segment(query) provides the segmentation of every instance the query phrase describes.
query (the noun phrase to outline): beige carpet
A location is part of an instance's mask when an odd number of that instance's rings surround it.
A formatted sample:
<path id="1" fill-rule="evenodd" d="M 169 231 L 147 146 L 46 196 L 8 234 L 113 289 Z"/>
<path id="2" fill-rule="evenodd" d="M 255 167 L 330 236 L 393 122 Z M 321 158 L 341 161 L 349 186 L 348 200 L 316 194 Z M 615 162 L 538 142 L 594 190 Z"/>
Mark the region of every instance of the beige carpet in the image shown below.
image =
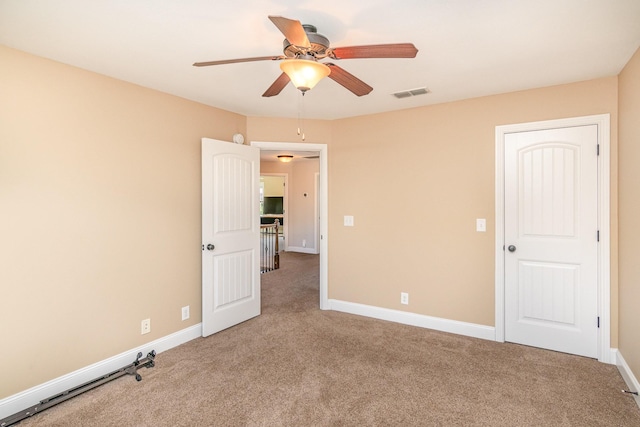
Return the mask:
<path id="1" fill-rule="evenodd" d="M 289 253 L 282 255 L 282 269 L 262 276 L 263 315 L 210 337 L 198 339 L 156 356 L 156 367 L 140 370 L 144 380 L 137 382 L 128 375 L 50 409 L 22 422 L 21 426 L 396 426 L 640 426 L 640 410 L 632 399 L 620 392 L 625 385 L 616 368 L 594 360 L 511 344 L 502 344 L 318 309 L 318 256 Z"/>

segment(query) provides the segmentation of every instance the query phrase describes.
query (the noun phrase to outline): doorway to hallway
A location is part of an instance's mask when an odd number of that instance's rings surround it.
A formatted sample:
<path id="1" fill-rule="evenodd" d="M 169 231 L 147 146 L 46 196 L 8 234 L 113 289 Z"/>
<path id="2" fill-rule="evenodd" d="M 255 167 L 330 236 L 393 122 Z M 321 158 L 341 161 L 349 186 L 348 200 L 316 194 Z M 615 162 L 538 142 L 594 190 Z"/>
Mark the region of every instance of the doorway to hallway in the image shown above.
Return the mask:
<path id="1" fill-rule="evenodd" d="M 329 309 L 328 296 L 328 211 L 327 203 L 328 199 L 328 180 L 327 173 L 328 169 L 327 144 L 305 143 L 267 142 L 255 141 L 250 144 L 256 147 L 263 151 L 285 151 L 290 153 L 301 152 L 310 153 L 318 158 L 319 164 L 319 175 L 318 204 L 317 208 L 319 223 L 319 237 L 317 243 L 319 250 L 320 261 L 319 262 L 319 303 L 320 309 Z"/>

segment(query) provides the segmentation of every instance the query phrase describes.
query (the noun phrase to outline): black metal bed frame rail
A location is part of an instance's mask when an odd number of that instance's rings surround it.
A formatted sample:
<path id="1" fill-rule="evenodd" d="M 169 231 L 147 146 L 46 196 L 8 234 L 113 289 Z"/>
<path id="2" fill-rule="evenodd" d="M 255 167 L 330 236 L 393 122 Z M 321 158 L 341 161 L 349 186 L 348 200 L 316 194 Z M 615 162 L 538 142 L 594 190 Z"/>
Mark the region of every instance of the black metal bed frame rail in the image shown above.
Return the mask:
<path id="1" fill-rule="evenodd" d="M 153 349 L 145 358 L 141 359 L 143 353 L 139 352 L 134 362 L 108 374 L 102 376 L 42 400 L 37 404 L 0 420 L 0 427 L 8 427 L 47 409 L 92 389 L 125 375 L 134 375 L 137 381 L 142 381 L 142 376 L 136 372 L 142 367 L 149 368 L 155 366 L 154 360 L 156 353 Z"/>

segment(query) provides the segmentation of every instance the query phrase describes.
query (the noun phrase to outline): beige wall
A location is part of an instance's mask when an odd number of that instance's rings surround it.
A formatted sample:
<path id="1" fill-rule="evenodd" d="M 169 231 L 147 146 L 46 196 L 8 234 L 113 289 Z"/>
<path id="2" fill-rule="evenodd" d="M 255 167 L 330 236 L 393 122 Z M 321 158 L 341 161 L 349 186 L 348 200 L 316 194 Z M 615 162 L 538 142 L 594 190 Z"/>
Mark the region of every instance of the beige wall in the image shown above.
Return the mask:
<path id="1" fill-rule="evenodd" d="M 280 174 L 285 174 L 290 175 L 292 172 L 293 163 L 286 163 L 271 161 L 261 161 L 260 171 L 261 173 Z"/>
<path id="2" fill-rule="evenodd" d="M 0 399 L 200 322 L 200 205 L 200 137 L 229 140 L 235 132 L 245 133 L 250 141 L 300 142 L 296 119 L 247 118 L 12 50 L 0 47 L 0 237 L 0 280 L 3 308 L 0 312 L 0 343 L 11 351 L 0 351 Z M 306 142 L 329 144 L 329 297 L 485 325 L 494 325 L 494 130 L 496 125 L 605 113 L 612 114 L 612 346 L 618 344 L 617 219 L 617 77 L 376 115 L 332 121 L 304 120 Z M 631 309 L 621 310 L 621 345 L 638 373 L 638 354 L 633 345 Z M 639 250 L 631 238 L 620 244 L 630 251 L 622 263 L 630 287 L 624 291 L 632 298 L 638 278 L 632 259 Z M 638 129 L 628 124 L 626 148 L 632 157 Z M 624 172 L 634 180 L 627 184 L 627 206 L 634 206 L 632 186 L 638 180 L 628 165 Z M 140 336 L 140 320 L 152 318 L 152 334 Z M 475 218 L 487 218 L 488 233 L 475 233 Z M 180 322 L 180 307 L 191 305 L 191 320 Z M 342 215 L 355 215 L 355 227 L 343 227 Z M 410 292 L 410 306 L 399 305 L 399 292 Z M 624 93 L 637 93 L 632 84 L 627 76 Z M 637 75 L 637 58 L 624 72 Z M 627 225 L 636 211 L 625 210 Z M 630 108 L 622 104 L 629 124 Z M 638 95 L 628 95 L 636 104 Z"/>
<path id="3" fill-rule="evenodd" d="M 261 176 L 260 180 L 264 183 L 264 197 L 283 197 L 285 192 L 284 184 L 285 182 L 284 177 L 278 176 Z M 261 169 L 261 174 L 266 172 Z"/>
<path id="4" fill-rule="evenodd" d="M 637 379 L 640 379 L 640 328 L 638 328 L 638 315 L 640 308 L 640 264 L 639 260 L 640 248 L 640 86 L 640 48 L 619 75 L 619 117 L 619 154 L 619 216 L 620 226 L 619 249 L 619 264 L 620 296 L 619 321 L 620 325 L 619 340 L 620 351 Z"/>
<path id="5" fill-rule="evenodd" d="M 314 223 L 316 195 L 315 186 L 315 173 L 319 172 L 319 160 L 315 159 L 307 159 L 293 162 L 293 178 L 290 182 L 289 197 L 290 205 L 290 217 L 289 240 L 288 245 L 291 247 L 303 248 L 303 241 L 306 245 L 305 249 L 309 250 L 316 248 Z M 317 249 L 319 253 L 319 245 Z"/>
<path id="6" fill-rule="evenodd" d="M 0 46 L 0 258 L 0 283 L 2 308 L 0 312 L 0 399 L 201 322 L 201 212 L 200 141 L 203 136 L 227 140 L 236 132 L 245 133 L 247 118 L 13 50 Z M 140 335 L 140 321 L 151 317 L 151 334 Z M 181 306 L 190 305 L 191 319 L 181 322 Z"/>
<path id="7" fill-rule="evenodd" d="M 261 161 L 260 171 L 261 173 L 278 174 L 285 174 L 290 175 L 292 172 L 293 163 L 287 163 L 272 161 Z"/>
<path id="8" fill-rule="evenodd" d="M 316 143 L 329 144 L 332 137 L 332 122 L 325 120 L 303 120 L 302 125 L 305 135 L 305 141 L 301 141 L 301 136 L 296 133 L 300 123 L 297 119 L 254 117 L 247 117 L 247 141 L 254 141 L 282 142 L 305 143 Z"/>
<path id="9" fill-rule="evenodd" d="M 481 98 L 377 115 L 335 121 L 329 153 L 329 297 L 342 300 L 484 325 L 494 325 L 494 192 L 495 126 L 507 124 L 606 113 L 611 113 L 612 141 L 612 201 L 616 201 L 617 95 L 617 77 Z M 617 279 L 612 277 L 612 345 L 617 344 Z M 487 233 L 475 232 L 475 218 L 487 218 Z M 355 227 L 343 227 L 343 215 L 354 215 Z M 400 304 L 400 292 L 409 292 L 410 303 L 407 307 Z M 615 230 L 615 207 L 612 213 Z"/>

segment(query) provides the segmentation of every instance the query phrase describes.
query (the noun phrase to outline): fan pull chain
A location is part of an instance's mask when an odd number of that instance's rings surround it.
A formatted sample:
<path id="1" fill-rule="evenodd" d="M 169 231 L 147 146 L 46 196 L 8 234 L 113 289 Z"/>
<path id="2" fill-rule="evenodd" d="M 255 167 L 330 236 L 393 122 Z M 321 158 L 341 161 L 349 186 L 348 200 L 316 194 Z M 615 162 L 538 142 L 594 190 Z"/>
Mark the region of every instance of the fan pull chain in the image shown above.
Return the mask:
<path id="1" fill-rule="evenodd" d="M 301 113 L 304 118 L 304 98 L 305 92 L 301 92 L 301 97 L 299 98 L 298 105 L 298 125 L 297 134 L 302 136 L 301 137 L 302 141 L 305 141 L 305 134 L 303 128 L 303 118 L 301 120 Z"/>
<path id="2" fill-rule="evenodd" d="M 297 130 L 297 135 L 300 135 L 301 133 L 301 124 L 300 120 L 301 112 L 300 114 L 301 106 L 301 100 L 302 99 L 298 98 L 297 118 L 298 125 Z M 304 93 L 301 94 L 304 95 Z"/>

